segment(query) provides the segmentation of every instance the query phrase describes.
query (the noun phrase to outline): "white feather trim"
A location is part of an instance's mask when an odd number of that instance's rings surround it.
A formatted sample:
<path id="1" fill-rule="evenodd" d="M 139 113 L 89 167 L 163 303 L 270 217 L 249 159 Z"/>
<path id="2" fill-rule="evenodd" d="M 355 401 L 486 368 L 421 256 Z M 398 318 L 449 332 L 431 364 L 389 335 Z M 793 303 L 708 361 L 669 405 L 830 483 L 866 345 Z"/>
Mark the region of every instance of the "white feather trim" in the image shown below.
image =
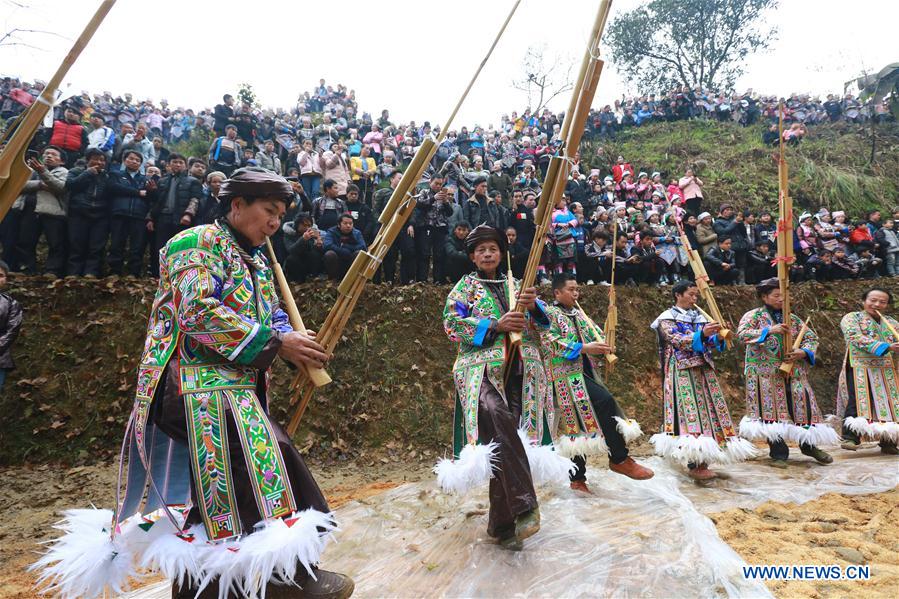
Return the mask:
<path id="1" fill-rule="evenodd" d="M 288 583 L 295 582 L 298 565 L 302 565 L 306 573 L 313 574 L 312 567 L 318 563 L 332 532 L 337 530 L 333 515 L 309 509 L 286 518 L 281 518 L 260 522 L 253 533 L 241 538 L 237 542 L 214 546 L 207 550 L 204 561 L 205 576 L 202 585 L 218 578 L 220 598 L 225 599 L 229 591 L 251 599 L 264 596 L 266 586 L 270 580 L 275 579 Z"/>
<path id="2" fill-rule="evenodd" d="M 654 447 L 657 454 L 683 465 L 703 463 L 707 464 L 728 462 L 728 457 L 713 437 L 704 435 L 697 436 L 691 435 L 674 436 L 663 433 L 652 435 L 650 441 Z"/>
<path id="3" fill-rule="evenodd" d="M 444 492 L 451 493 L 464 494 L 473 488 L 483 486 L 493 475 L 493 467 L 497 459 L 496 450 L 498 445 L 495 441 L 485 445 L 468 445 L 461 451 L 458 459 L 454 460 L 444 458 L 439 460 L 433 470 L 437 477 L 438 484 Z"/>
<path id="4" fill-rule="evenodd" d="M 724 452 L 726 458 L 725 463 L 731 463 L 740 462 L 757 456 L 758 454 L 756 447 L 752 443 L 745 439 L 738 437 L 732 437 L 727 440 Z"/>
<path id="5" fill-rule="evenodd" d="M 629 444 L 643 436 L 643 432 L 639 424 L 636 420 L 623 418 L 616 416 L 613 417 L 617 422 L 616 428 L 623 437 L 626 444 Z"/>
<path id="6" fill-rule="evenodd" d="M 872 425 L 865 417 L 846 417 L 844 421 L 847 428 L 854 433 L 862 437 L 877 438 L 874 427 Z"/>
<path id="7" fill-rule="evenodd" d="M 145 541 L 143 551 L 134 553 L 139 556 L 139 564 L 141 568 L 155 571 L 172 581 L 177 582 L 179 586 L 184 586 L 185 582 L 190 586 L 198 584 L 204 575 L 202 554 L 206 544 L 206 535 L 202 525 L 195 525 L 182 535 L 177 534 L 178 532 L 168 519 L 164 518 L 155 522 L 151 528 L 145 532 L 139 528 L 124 535 L 126 540 L 137 538 L 140 542 Z M 140 539 L 140 533 L 144 535 L 145 539 Z"/>
<path id="8" fill-rule="evenodd" d="M 895 443 L 899 440 L 899 424 L 892 422 L 887 422 L 875 421 L 870 424 L 873 433 L 872 437 L 878 440 Z"/>
<path id="9" fill-rule="evenodd" d="M 576 466 L 571 459 L 562 455 L 554 449 L 553 445 L 546 445 L 532 444 L 529 440 L 526 431 L 519 430 L 518 433 L 526 452 L 530 468 L 532 480 L 535 486 L 546 484 L 562 484 L 567 485 L 570 481 L 568 476 L 576 471 Z"/>
<path id="10" fill-rule="evenodd" d="M 808 427 L 797 427 L 801 430 L 798 441 L 801 444 L 806 444 L 814 447 L 829 446 L 834 446 L 840 444 L 840 438 L 836 431 L 828 424 L 819 423 L 813 424 Z"/>
<path id="11" fill-rule="evenodd" d="M 583 435 L 578 435 L 574 437 L 563 436 L 555 441 L 556 451 L 561 455 L 568 458 L 572 458 L 576 456 L 591 456 L 608 455 L 609 450 L 602 435 L 599 433 L 590 437 Z"/>
<path id="12" fill-rule="evenodd" d="M 762 441 L 775 442 L 781 440 L 789 441 L 793 432 L 791 429 L 793 423 L 785 422 L 765 422 L 761 419 L 744 416 L 739 423 L 739 435 L 745 439 L 751 441 Z"/>
<path id="13" fill-rule="evenodd" d="M 118 540 L 111 540 L 110 531 L 113 514 L 111 510 L 85 509 L 73 509 L 65 512 L 65 517 L 53 527 L 64 532 L 62 536 L 49 542 L 47 551 L 39 560 L 29 567 L 30 571 L 41 570 L 36 586 L 44 586 L 43 592 L 57 594 L 65 599 L 85 597 L 96 597 L 104 594 L 119 595 L 128 590 L 129 578 L 139 578 L 134 566 L 132 555 L 126 546 Z"/>

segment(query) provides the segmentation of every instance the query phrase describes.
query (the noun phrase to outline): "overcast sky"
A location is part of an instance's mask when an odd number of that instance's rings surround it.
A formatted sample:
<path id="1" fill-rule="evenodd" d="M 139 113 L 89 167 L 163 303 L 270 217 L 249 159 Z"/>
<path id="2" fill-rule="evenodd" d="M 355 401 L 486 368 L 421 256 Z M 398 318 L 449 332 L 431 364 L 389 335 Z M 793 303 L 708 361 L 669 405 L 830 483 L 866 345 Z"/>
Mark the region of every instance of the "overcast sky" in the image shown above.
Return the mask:
<path id="1" fill-rule="evenodd" d="M 444 121 L 483 56 L 513 2 L 509 0 L 390 0 L 299 1 L 295 0 L 119 0 L 63 83 L 66 96 L 84 90 L 122 94 L 130 91 L 136 98 L 168 99 L 172 106 L 210 108 L 242 81 L 251 82 L 264 106 L 291 107 L 300 92 L 311 90 L 320 78 L 355 89 L 361 110 L 375 114 L 388 107 L 394 120 Z M 842 83 L 865 69 L 876 71 L 899 58 L 894 28 L 899 20 L 899 3 L 892 0 L 782 0 L 780 8 L 768 17 L 781 31 L 770 52 L 752 57 L 737 88 L 777 94 L 842 92 Z M 498 123 L 501 114 L 526 108 L 527 96 L 511 87 L 512 80 L 522 76 L 522 61 L 529 46 L 545 44 L 550 60 L 575 61 L 574 78 L 597 5 L 595 0 L 524 0 L 457 118 L 456 125 Z M 25 41 L 41 49 L 0 46 L 0 74 L 47 80 L 99 4 L 98 0 L 0 0 L 0 33 L 14 28 L 47 30 L 64 37 L 26 33 Z M 595 104 L 601 105 L 632 91 L 607 59 Z M 612 15 L 638 6 L 640 0 L 615 0 Z M 569 94 L 563 94 L 550 107 L 563 111 Z"/>

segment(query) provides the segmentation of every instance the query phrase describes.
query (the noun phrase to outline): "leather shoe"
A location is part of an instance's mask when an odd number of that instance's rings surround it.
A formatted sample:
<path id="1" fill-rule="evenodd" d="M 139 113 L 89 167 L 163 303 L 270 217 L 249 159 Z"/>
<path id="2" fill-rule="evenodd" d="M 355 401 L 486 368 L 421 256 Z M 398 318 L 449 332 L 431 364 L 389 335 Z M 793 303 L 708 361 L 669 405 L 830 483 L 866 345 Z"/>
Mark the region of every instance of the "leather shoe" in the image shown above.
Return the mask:
<path id="1" fill-rule="evenodd" d="M 522 541 L 537 533 L 540 529 L 540 518 L 539 507 L 517 517 L 515 521 L 515 537 Z"/>
<path id="2" fill-rule="evenodd" d="M 570 481 L 570 488 L 573 490 L 592 495 L 593 494 L 592 490 L 588 487 L 585 481 L 578 480 L 576 481 Z"/>
<path id="3" fill-rule="evenodd" d="M 698 466 L 689 470 L 688 475 L 695 480 L 700 481 L 707 481 L 716 478 L 716 473 L 708 469 L 707 464 L 699 464 Z"/>
<path id="4" fill-rule="evenodd" d="M 651 478 L 655 475 L 652 470 L 641 465 L 634 461 L 631 457 L 627 457 L 622 463 L 616 463 L 610 462 L 609 466 L 610 470 L 636 480 L 646 480 Z"/>

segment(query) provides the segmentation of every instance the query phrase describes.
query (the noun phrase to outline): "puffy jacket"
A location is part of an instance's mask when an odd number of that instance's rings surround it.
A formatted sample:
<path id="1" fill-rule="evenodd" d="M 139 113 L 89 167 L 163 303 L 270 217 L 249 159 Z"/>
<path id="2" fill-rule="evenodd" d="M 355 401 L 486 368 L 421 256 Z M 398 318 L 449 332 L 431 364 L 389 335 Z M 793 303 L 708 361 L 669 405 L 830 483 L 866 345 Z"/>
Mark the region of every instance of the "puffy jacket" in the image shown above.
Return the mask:
<path id="1" fill-rule="evenodd" d="M 349 235 L 344 235 L 339 229 L 339 225 L 329 228 L 323 238 L 323 247 L 324 251 L 333 251 L 341 256 L 348 256 L 357 251 L 365 250 L 366 246 L 361 232 L 354 227 Z"/>
<path id="2" fill-rule="evenodd" d="M 699 223 L 696 227 L 695 235 L 697 241 L 701 247 L 703 255 L 707 254 L 710 249 L 717 246 L 717 234 L 711 225 L 704 225 L 703 223 Z"/>
<path id="3" fill-rule="evenodd" d="M 104 216 L 108 215 L 109 205 L 109 198 L 108 189 L 109 175 L 107 171 L 102 171 L 95 175 L 84 168 L 74 168 L 68 172 L 65 188 L 69 193 L 69 214 L 82 214 L 94 217 Z"/>
<path id="4" fill-rule="evenodd" d="M 49 143 L 51 145 L 61 148 L 67 152 L 80 153 L 88 146 L 88 135 L 86 130 L 83 125 L 76 123 L 72 124 L 62 120 L 59 120 L 54 123 Z"/>
<path id="5" fill-rule="evenodd" d="M 17 198 L 12 207 L 13 210 L 24 210 L 26 196 L 34 194 L 36 198 L 35 213 L 50 216 L 64 217 L 67 213 L 67 199 L 65 186 L 67 178 L 68 170 L 61 165 L 51 170 L 46 168 L 43 173 L 35 172 L 23 188 L 21 195 Z M 40 189 L 42 182 L 47 189 Z"/>
<path id="6" fill-rule="evenodd" d="M 14 369 L 15 365 L 11 355 L 11 349 L 13 344 L 18 336 L 23 316 L 22 310 L 18 302 L 10 296 L 5 293 L 0 293 L 0 368 L 5 369 Z"/>
<path id="7" fill-rule="evenodd" d="M 748 250 L 750 246 L 748 240 L 744 223 L 736 221 L 733 217 L 729 219 L 720 216 L 713 221 L 713 228 L 718 236 L 727 236 L 732 238 L 733 242 L 733 250 L 736 251 Z"/>
<path id="8" fill-rule="evenodd" d="M 203 194 L 201 183 L 195 178 L 183 173 L 178 178 L 170 174 L 163 177 L 159 183 L 155 201 L 153 203 L 151 211 L 151 219 L 156 220 L 166 218 L 178 223 L 183 215 L 188 214 L 193 218 L 197 214 Z M 166 213 L 166 205 L 170 188 L 173 183 L 177 186 L 175 204 L 172 208 L 171 213 Z"/>
<path id="9" fill-rule="evenodd" d="M 126 171 L 111 174 L 109 184 L 111 215 L 140 219 L 146 219 L 154 196 L 148 195 L 141 197 L 139 192 L 146 187 L 146 177 L 138 172 L 133 174 Z"/>

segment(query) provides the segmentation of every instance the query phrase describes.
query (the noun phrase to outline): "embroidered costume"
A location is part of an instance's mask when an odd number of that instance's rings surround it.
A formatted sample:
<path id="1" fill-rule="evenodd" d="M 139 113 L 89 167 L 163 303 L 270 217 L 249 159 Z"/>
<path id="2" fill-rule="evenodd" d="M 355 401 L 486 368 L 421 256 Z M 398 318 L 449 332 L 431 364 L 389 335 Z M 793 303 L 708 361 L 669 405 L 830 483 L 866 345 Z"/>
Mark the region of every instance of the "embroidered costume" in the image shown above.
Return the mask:
<path id="1" fill-rule="evenodd" d="M 740 435 L 751 441 L 765 440 L 771 444 L 793 441 L 803 447 L 839 444 L 839 439 L 834 429 L 824 422 L 808 377 L 809 369 L 814 366 L 819 337 L 809 327 L 799 347 L 807 354 L 805 359 L 795 361 L 790 378 L 785 377 L 779 369 L 784 360 L 783 335 L 769 333 L 771 327 L 782 323 L 782 311 L 766 306 L 748 311 L 741 319 L 737 333 L 740 340 L 746 344 L 744 373 L 745 381 L 746 414 L 739 424 Z M 803 323 L 797 315 L 791 314 L 791 337 L 796 340 Z"/>
<path id="2" fill-rule="evenodd" d="M 292 330 L 278 303 L 269 266 L 259 248 L 250 248 L 224 220 L 181 232 L 168 242 L 160 254 L 161 272 L 139 368 L 136 398 L 125 434 L 120 475 L 127 472 L 127 484 L 122 495 L 117 488 L 117 510 L 71 510 L 60 528 L 66 532 L 36 565 L 55 590 L 66 596 L 97 596 L 105 591 L 119 594 L 139 568 L 153 570 L 177 582 L 195 586 L 218 585 L 220 597 L 230 592 L 255 598 L 273 576 L 288 581 L 310 575 L 335 524 L 321 491 L 285 432 L 268 417 L 268 370 L 281 344 L 281 335 Z"/>
<path id="3" fill-rule="evenodd" d="M 844 416 L 843 436 L 857 441 L 862 437 L 878 440 L 883 444 L 895 445 L 899 439 L 899 374 L 894 353 L 890 349 L 890 345 L 899 341 L 889 331 L 885 324 L 877 321 L 864 310 L 845 315 L 840 324 L 847 347 L 838 385 L 837 402 L 837 414 Z M 885 315 L 894 328 L 899 329 L 899 322 Z"/>
<path id="4" fill-rule="evenodd" d="M 541 336 L 547 360 L 547 368 L 553 387 L 556 406 L 556 448 L 563 455 L 572 457 L 593 455 L 612 454 L 613 463 L 623 461 L 628 455 L 626 445 L 643 435 L 636 421 L 625 418 L 620 408 L 602 384 L 601 376 L 603 356 L 582 354 L 583 345 L 593 342 L 605 343 L 604 335 L 597 326 L 596 333 L 578 308 L 568 309 L 558 303 L 548 308 L 550 329 Z M 600 402 L 600 396 L 609 396 L 600 403 L 608 404 L 609 414 L 598 415 L 595 403 Z"/>
<path id="5" fill-rule="evenodd" d="M 650 438 L 657 454 L 687 466 L 741 461 L 756 454 L 751 443 L 738 437 L 730 416 L 727 404 L 715 371 L 711 353 L 713 349 L 724 351 L 724 343 L 715 335 L 707 338 L 702 335 L 703 324 L 709 321 L 695 309 L 688 310 L 675 306 L 660 315 L 651 325 L 658 337 L 662 377 L 663 409 L 663 431 Z"/>
<path id="6" fill-rule="evenodd" d="M 566 479 L 570 460 L 562 461 L 551 448 L 552 404 L 536 331 L 548 327 L 549 323 L 542 303 L 526 315 L 530 327 L 522 333 L 522 341 L 513 362 L 508 381 L 504 380 L 504 365 L 509 347 L 506 334 L 496 332 L 492 327 L 509 309 L 507 280 L 484 280 L 469 273 L 458 282 L 448 296 L 444 312 L 444 328 L 450 340 L 459 344 L 459 351 L 453 369 L 456 396 L 454 427 L 454 461 L 441 460 L 435 469 L 442 488 L 449 492 L 463 492 L 490 480 L 490 509 L 488 532 L 493 536 L 502 536 L 518 516 L 538 507 L 533 483 L 546 479 Z M 519 283 L 516 279 L 513 283 L 517 293 Z"/>

